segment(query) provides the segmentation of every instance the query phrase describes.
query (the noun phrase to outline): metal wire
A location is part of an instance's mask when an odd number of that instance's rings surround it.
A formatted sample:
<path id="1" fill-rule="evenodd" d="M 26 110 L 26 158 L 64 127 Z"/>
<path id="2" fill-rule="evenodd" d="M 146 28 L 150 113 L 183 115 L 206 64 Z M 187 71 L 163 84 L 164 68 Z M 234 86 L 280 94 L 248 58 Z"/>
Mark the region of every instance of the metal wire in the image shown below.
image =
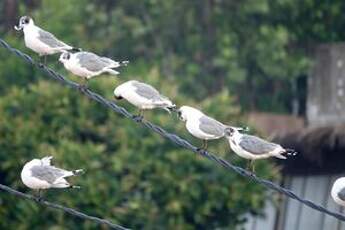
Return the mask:
<path id="1" fill-rule="evenodd" d="M 49 202 L 42 199 L 38 199 L 38 198 L 31 195 L 26 194 L 13 189 L 5 185 L 1 184 L 0 185 L 0 189 L 8 192 L 22 198 L 34 201 L 38 203 L 46 206 L 52 208 L 62 210 L 70 214 L 78 217 L 82 219 L 85 219 L 90 220 L 99 224 L 106 225 L 113 229 L 120 230 L 129 230 L 129 229 L 113 223 L 108 220 L 92 216 L 86 214 L 71 208 L 66 207 L 61 205 Z"/>
<path id="2" fill-rule="evenodd" d="M 198 148 L 186 140 L 172 133 L 167 132 L 162 128 L 148 121 L 136 119 L 138 118 L 130 113 L 124 108 L 94 92 L 89 89 L 80 87 L 80 85 L 67 79 L 58 73 L 44 65 L 36 63 L 31 57 L 12 47 L 0 38 L 0 45 L 26 61 L 32 65 L 36 66 L 53 78 L 68 86 L 78 90 L 91 99 L 94 100 L 116 112 L 140 124 L 168 139 L 172 142 L 180 146 L 190 150 L 224 167 L 225 169 L 234 171 L 239 174 L 250 179 L 255 182 L 260 184 L 270 189 L 278 192 L 290 198 L 298 201 L 311 208 L 336 218 L 342 221 L 345 221 L 345 216 L 338 212 L 331 211 L 324 207 L 309 200 L 300 197 L 292 191 L 276 184 L 268 180 L 260 178 L 251 172 L 233 164 L 207 151 L 198 151 Z"/>

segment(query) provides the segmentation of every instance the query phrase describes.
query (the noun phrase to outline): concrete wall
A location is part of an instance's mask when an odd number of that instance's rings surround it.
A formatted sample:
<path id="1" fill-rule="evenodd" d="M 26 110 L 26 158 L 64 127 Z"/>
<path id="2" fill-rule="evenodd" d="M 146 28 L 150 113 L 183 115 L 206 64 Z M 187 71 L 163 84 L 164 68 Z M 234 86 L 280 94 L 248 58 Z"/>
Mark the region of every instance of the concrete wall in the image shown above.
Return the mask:
<path id="1" fill-rule="evenodd" d="M 314 62 L 308 81 L 307 113 L 307 118 L 309 126 L 316 126 L 334 124 L 345 123 L 345 43 L 338 43 L 340 44 L 321 45 L 316 48 L 314 56 Z"/>

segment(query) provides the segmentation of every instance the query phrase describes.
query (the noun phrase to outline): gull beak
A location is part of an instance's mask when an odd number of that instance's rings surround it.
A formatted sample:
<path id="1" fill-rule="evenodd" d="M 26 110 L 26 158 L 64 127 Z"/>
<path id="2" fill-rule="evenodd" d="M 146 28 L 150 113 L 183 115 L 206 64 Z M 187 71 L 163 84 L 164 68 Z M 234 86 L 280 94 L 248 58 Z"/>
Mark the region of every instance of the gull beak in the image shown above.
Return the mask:
<path id="1" fill-rule="evenodd" d="M 17 31 L 21 31 L 23 28 L 23 26 L 19 25 L 18 26 L 16 25 L 15 24 L 14 29 Z"/>

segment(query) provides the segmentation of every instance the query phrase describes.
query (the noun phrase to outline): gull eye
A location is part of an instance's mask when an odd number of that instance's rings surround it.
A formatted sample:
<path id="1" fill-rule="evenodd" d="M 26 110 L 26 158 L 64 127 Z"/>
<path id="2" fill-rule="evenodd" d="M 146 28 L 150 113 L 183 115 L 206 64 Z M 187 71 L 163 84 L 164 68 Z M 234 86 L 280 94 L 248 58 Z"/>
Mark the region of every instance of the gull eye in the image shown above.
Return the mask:
<path id="1" fill-rule="evenodd" d="M 22 17 L 21 22 L 23 24 L 29 24 L 30 20 L 30 18 L 26 16 L 24 17 Z"/>

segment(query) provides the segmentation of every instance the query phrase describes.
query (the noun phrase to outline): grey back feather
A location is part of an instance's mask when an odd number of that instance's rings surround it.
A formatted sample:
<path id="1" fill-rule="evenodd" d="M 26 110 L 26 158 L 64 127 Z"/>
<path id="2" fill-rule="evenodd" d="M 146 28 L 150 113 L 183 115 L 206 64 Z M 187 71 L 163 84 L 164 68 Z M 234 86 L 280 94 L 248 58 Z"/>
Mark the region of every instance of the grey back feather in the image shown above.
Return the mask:
<path id="1" fill-rule="evenodd" d="M 106 67 L 107 67 L 112 64 L 106 59 L 108 58 L 103 58 L 98 56 L 98 55 L 88 52 L 81 52 L 77 54 L 76 57 L 78 60 L 80 65 L 88 70 L 93 72 L 97 72 L 102 70 Z"/>
<path id="2" fill-rule="evenodd" d="M 54 48 L 62 47 L 66 46 L 66 44 L 60 41 L 52 34 L 51 33 L 40 29 L 38 33 L 39 33 L 39 40 L 51 47 Z"/>
<path id="3" fill-rule="evenodd" d="M 43 165 L 36 165 L 38 166 L 34 166 L 31 168 L 32 176 L 45 181 L 51 184 L 52 184 L 58 179 L 64 176 L 68 171 L 51 166 Z"/>
<path id="4" fill-rule="evenodd" d="M 276 148 L 278 147 L 278 145 L 267 141 L 255 136 L 249 135 L 243 135 L 239 143 L 240 147 L 241 147 L 245 150 L 253 154 L 257 154 L 258 155 L 262 154 L 266 154 L 272 151 Z"/>
<path id="5" fill-rule="evenodd" d="M 206 116 L 202 116 L 199 120 L 200 124 L 199 123 L 199 128 L 205 133 L 212 135 L 221 137 L 222 136 L 224 135 L 225 129 L 226 128 L 223 124 L 212 118 Z"/>
<path id="6" fill-rule="evenodd" d="M 139 82 L 134 81 L 132 84 L 135 88 L 135 92 L 139 95 L 147 99 L 155 101 L 161 101 L 166 99 L 164 96 L 160 95 L 160 93 L 153 87 L 149 85 Z"/>

